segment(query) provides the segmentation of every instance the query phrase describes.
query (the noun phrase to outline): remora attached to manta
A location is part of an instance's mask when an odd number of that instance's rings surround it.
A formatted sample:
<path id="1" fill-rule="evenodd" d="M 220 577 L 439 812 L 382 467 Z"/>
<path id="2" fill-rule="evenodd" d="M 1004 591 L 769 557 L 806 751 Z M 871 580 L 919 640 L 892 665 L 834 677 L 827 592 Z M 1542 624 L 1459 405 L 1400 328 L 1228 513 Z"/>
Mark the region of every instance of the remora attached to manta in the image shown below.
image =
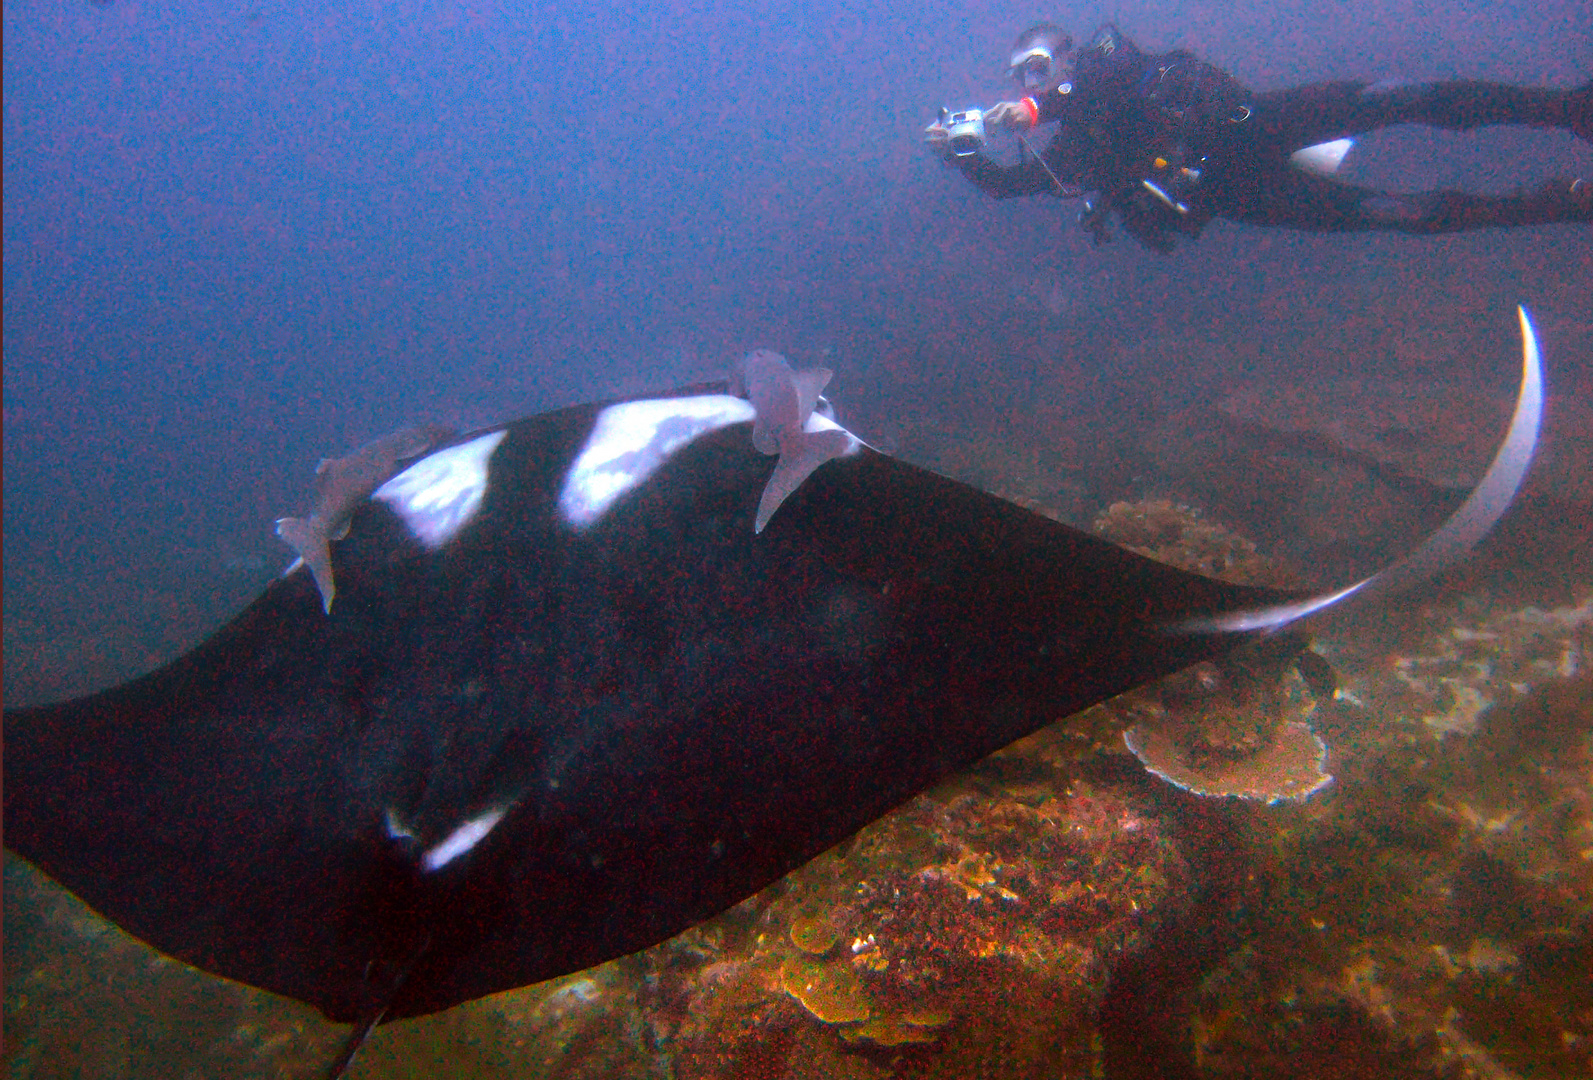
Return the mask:
<path id="1" fill-rule="evenodd" d="M 288 575 L 195 651 L 132 683 L 66 704 L 5 713 L 5 842 L 130 932 L 192 965 L 313 1004 L 336 1021 L 414 1016 L 604 961 L 659 941 L 746 897 L 935 781 L 1053 720 L 1318 609 L 1326 600 L 1220 583 L 1151 561 L 967 486 L 878 454 L 805 404 L 765 428 L 749 400 L 701 387 L 664 398 L 567 408 L 462 439 L 422 458 L 353 510 L 347 535 L 333 549 L 339 600 L 330 617 L 309 574 Z M 1474 496 L 1395 582 L 1459 557 L 1508 506 L 1533 451 L 1541 402 L 1536 344 L 1523 312 L 1524 374 L 1518 408 L 1500 453 Z M 795 389 L 799 380 L 768 354 L 743 377 L 755 402 Z"/>
<path id="2" fill-rule="evenodd" d="M 276 520 L 276 533 L 298 553 L 298 558 L 288 569 L 289 574 L 303 564 L 309 569 L 322 598 L 323 608 L 329 614 L 336 594 L 330 544 L 346 536 L 353 511 L 368 499 L 376 487 L 393 474 L 399 463 L 414 458 L 455 434 L 452 430 L 431 426 L 402 429 L 377 439 L 342 457 L 321 459 L 316 469 L 313 507 L 306 517 L 286 517 Z"/>

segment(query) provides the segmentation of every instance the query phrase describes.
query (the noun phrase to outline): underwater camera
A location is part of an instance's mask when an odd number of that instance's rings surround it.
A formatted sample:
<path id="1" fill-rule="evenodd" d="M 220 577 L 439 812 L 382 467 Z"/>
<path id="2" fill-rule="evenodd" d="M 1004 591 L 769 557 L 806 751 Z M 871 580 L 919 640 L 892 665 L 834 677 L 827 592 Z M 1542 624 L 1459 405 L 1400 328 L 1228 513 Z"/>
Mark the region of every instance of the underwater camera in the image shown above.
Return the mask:
<path id="1" fill-rule="evenodd" d="M 955 156 L 969 156 L 982 150 L 985 142 L 985 130 L 982 110 L 975 108 L 953 112 L 942 106 L 940 113 L 940 121 L 948 130 L 948 146 Z"/>

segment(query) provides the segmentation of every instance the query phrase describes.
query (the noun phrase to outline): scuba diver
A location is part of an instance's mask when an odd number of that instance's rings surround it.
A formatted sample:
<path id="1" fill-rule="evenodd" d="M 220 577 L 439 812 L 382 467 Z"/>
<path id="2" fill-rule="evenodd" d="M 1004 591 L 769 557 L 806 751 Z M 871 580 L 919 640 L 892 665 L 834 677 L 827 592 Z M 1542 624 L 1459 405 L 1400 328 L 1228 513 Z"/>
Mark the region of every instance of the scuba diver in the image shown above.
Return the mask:
<path id="1" fill-rule="evenodd" d="M 1028 93 L 1020 100 L 943 116 L 925 130 L 926 141 L 982 190 L 997 198 L 1051 193 L 1066 197 L 1088 196 L 1081 219 L 1097 244 L 1108 238 L 1107 221 L 1115 214 L 1125 230 L 1150 249 L 1169 253 L 1177 236 L 1196 237 L 1212 217 L 1319 232 L 1373 230 L 1428 234 L 1541 223 L 1593 221 L 1593 188 L 1586 179 L 1553 180 L 1510 196 L 1490 196 L 1443 190 L 1398 195 L 1331 180 L 1356 134 L 1405 122 L 1455 130 L 1502 124 L 1564 129 L 1593 142 L 1593 81 L 1568 91 L 1469 80 L 1397 85 L 1342 80 L 1258 93 L 1186 50 L 1147 55 L 1108 23 L 1080 50 L 1060 27 L 1044 23 L 1021 34 L 1013 48 L 1009 70 Z M 986 130 L 1023 132 L 1053 121 L 1058 127 L 1048 146 L 1037 155 L 1026 139 L 1020 164 L 999 165 L 982 151 Z"/>

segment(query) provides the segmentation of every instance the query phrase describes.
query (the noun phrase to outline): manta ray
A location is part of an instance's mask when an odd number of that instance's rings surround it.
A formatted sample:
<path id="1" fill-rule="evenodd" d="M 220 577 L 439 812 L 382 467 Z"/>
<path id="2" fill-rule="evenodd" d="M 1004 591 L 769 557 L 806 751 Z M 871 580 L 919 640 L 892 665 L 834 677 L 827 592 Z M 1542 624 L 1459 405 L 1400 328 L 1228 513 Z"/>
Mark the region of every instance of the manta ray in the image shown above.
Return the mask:
<path id="1" fill-rule="evenodd" d="M 4 713 L 4 842 L 131 934 L 198 968 L 314 1005 L 332 1020 L 356 1024 L 349 1053 L 377 1022 L 422 1014 L 589 966 L 659 942 L 742 900 L 940 779 L 1060 717 L 1238 645 L 1346 597 L 1407 583 L 1459 558 L 1509 505 L 1533 451 L 1542 399 L 1536 344 L 1523 312 L 1524 374 L 1516 415 L 1491 470 L 1459 513 L 1407 562 L 1326 597 L 1236 586 L 1168 567 L 986 493 L 879 453 L 815 406 L 826 375 L 794 372 L 776 353 L 753 353 L 731 383 L 561 409 L 432 446 L 324 527 L 338 603 L 310 572 L 287 574 L 194 651 L 133 682 L 77 700 Z"/>

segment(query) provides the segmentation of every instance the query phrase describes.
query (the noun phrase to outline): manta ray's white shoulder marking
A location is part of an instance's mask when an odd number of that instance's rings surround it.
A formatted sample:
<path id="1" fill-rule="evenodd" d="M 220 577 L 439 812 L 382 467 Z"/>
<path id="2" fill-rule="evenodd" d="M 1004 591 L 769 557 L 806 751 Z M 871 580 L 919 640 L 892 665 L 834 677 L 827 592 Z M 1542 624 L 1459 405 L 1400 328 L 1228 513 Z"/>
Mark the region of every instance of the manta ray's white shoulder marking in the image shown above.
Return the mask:
<path id="1" fill-rule="evenodd" d="M 489 458 L 506 436 L 507 430 L 499 430 L 433 453 L 419 460 L 376 490 L 373 497 L 389 504 L 419 540 L 430 550 L 435 550 L 452 539 L 476 515 L 487 486 Z"/>
<path id="2" fill-rule="evenodd" d="M 640 400 L 608 406 L 598 416 L 592 431 L 565 478 L 559 501 L 560 514 L 566 523 L 579 531 L 596 523 L 622 495 L 644 483 L 669 457 L 701 435 L 730 425 L 755 419 L 751 403 L 729 395 L 703 395 L 681 398 Z"/>

